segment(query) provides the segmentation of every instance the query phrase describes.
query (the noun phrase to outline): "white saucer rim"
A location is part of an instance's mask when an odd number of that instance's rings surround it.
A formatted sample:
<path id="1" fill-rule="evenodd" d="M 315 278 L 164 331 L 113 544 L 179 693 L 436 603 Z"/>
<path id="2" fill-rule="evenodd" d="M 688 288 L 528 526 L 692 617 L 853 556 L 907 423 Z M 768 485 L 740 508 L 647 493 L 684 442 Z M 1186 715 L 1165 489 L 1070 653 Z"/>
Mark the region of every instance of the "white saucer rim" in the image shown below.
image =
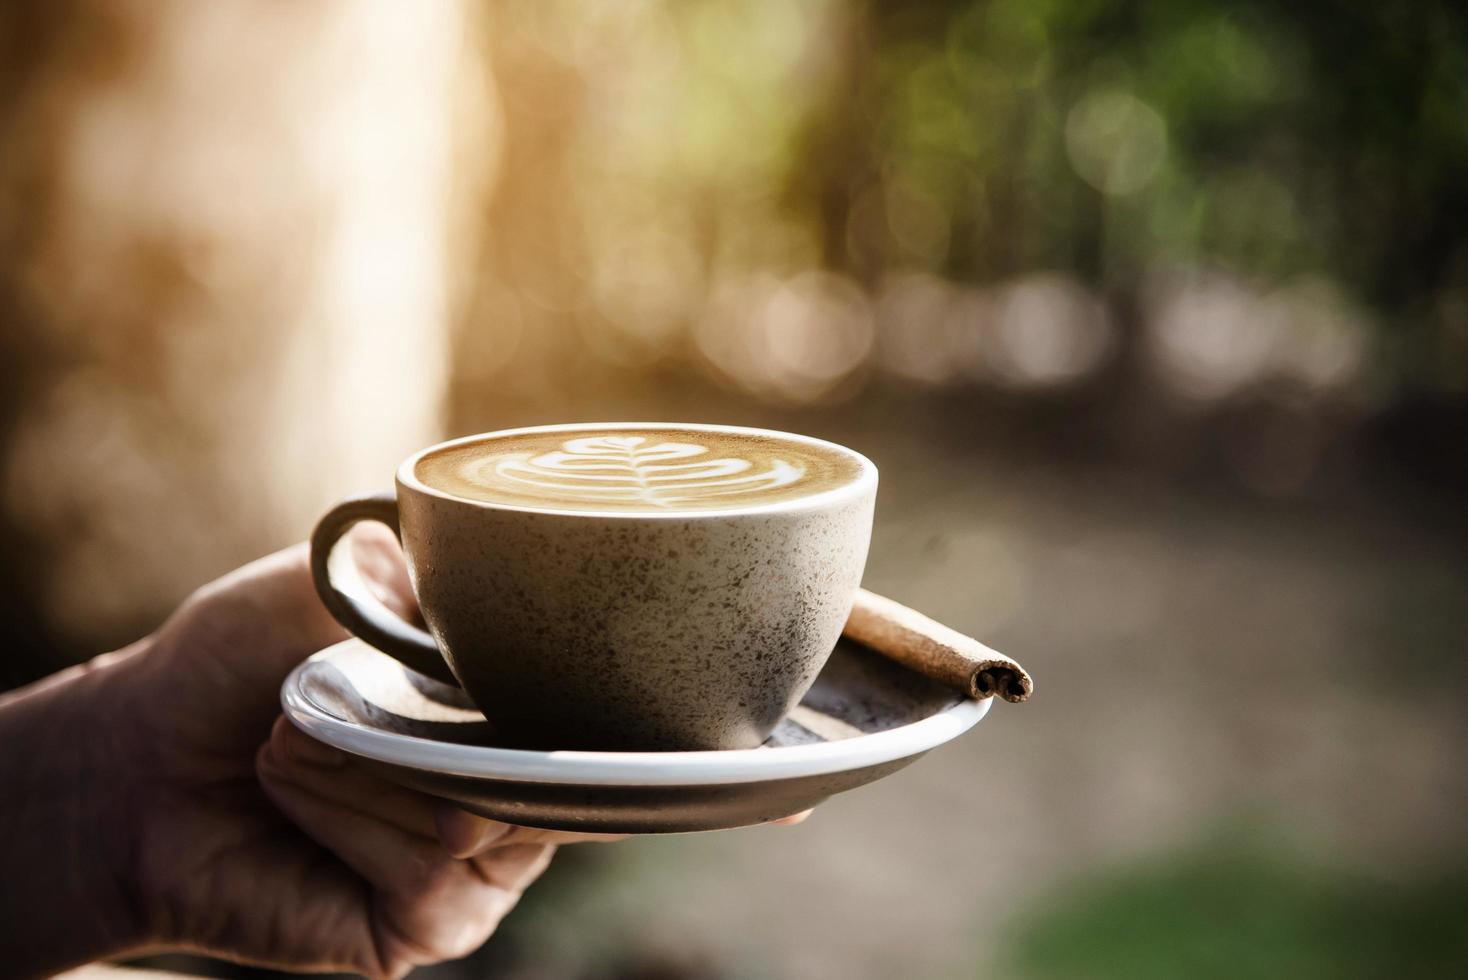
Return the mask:
<path id="1" fill-rule="evenodd" d="M 334 649 L 361 641 L 350 640 L 321 651 L 294 668 L 281 687 L 281 701 L 284 712 L 294 725 L 321 741 L 355 755 L 385 763 L 454 776 L 510 782 L 598 786 L 683 786 L 758 783 L 847 772 L 908 758 L 948 742 L 976 725 L 990 710 L 992 698 L 979 701 L 965 699 L 926 718 L 888 730 L 835 741 L 783 747 L 720 751 L 652 752 L 539 751 L 456 744 L 379 730 L 333 716 L 312 702 L 302 691 L 302 677 L 314 662 L 328 659 Z"/>

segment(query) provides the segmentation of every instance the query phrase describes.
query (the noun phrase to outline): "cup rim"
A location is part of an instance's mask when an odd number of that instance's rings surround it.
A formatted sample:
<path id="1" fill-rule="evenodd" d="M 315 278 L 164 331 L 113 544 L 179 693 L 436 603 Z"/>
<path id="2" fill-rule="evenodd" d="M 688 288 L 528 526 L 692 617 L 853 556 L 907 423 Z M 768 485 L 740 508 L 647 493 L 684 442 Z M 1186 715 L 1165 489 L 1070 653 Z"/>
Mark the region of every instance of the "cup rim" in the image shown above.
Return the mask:
<path id="1" fill-rule="evenodd" d="M 699 521 L 759 514 L 798 513 L 829 508 L 861 497 L 875 490 L 879 474 L 874 463 L 862 453 L 841 444 L 801 434 L 757 427 L 710 423 L 620 421 L 616 422 L 580 422 L 525 426 L 467 435 L 425 447 L 408 456 L 398 467 L 395 478 L 400 492 L 405 489 L 458 504 L 499 511 L 570 517 L 591 517 L 620 520 L 670 520 Z M 850 482 L 826 491 L 786 500 L 740 507 L 679 511 L 636 511 L 587 508 L 557 508 L 469 498 L 442 491 L 423 482 L 416 475 L 416 465 L 429 454 L 463 445 L 519 435 L 595 429 L 599 430 L 656 429 L 660 428 L 764 437 L 815 446 L 847 456 L 857 462 L 861 472 Z"/>

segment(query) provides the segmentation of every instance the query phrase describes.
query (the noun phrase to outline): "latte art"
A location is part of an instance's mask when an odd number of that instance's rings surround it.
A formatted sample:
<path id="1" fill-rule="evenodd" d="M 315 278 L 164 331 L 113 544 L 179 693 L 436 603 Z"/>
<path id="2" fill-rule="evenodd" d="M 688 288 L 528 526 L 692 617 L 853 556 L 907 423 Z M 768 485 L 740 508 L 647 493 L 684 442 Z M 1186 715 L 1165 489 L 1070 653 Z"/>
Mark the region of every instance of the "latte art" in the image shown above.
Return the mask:
<path id="1" fill-rule="evenodd" d="M 645 436 L 604 436 L 567 440 L 561 450 L 541 454 L 517 453 L 468 464 L 469 478 L 484 484 L 499 482 L 536 488 L 562 499 L 576 499 L 590 502 L 633 501 L 664 508 L 685 505 L 715 497 L 740 495 L 781 488 L 801 479 L 805 468 L 782 459 L 772 459 L 763 470 L 749 460 L 729 457 L 712 459 L 708 447 L 688 442 L 662 442 L 651 445 Z"/>
<path id="2" fill-rule="evenodd" d="M 548 431 L 496 437 L 430 454 L 418 462 L 414 473 L 424 482 L 447 493 L 479 500 L 571 510 L 627 510 L 653 512 L 729 509 L 791 499 L 827 491 L 855 479 L 861 471 L 856 458 L 837 449 L 788 438 L 734 432 L 648 428 L 604 431 Z"/>

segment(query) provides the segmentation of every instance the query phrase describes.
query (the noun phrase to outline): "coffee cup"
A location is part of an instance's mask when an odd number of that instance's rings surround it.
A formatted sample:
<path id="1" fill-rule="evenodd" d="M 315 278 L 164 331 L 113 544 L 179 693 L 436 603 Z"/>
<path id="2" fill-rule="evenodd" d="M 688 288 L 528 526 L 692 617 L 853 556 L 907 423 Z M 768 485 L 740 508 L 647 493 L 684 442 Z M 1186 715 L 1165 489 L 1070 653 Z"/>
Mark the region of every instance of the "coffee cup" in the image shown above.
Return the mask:
<path id="1" fill-rule="evenodd" d="M 322 517 L 311 538 L 313 580 L 328 610 L 356 636 L 421 674 L 461 687 L 493 724 L 503 744 L 546 749 L 635 750 L 721 750 L 759 746 L 808 689 L 834 648 L 859 586 L 868 550 L 877 483 L 877 469 L 861 453 L 807 436 L 744 427 L 669 423 L 542 425 L 471 436 L 424 449 L 405 460 L 396 472 L 396 493 L 346 499 Z M 340 539 L 360 521 L 380 521 L 398 534 L 427 631 L 392 614 L 366 587 Z"/>

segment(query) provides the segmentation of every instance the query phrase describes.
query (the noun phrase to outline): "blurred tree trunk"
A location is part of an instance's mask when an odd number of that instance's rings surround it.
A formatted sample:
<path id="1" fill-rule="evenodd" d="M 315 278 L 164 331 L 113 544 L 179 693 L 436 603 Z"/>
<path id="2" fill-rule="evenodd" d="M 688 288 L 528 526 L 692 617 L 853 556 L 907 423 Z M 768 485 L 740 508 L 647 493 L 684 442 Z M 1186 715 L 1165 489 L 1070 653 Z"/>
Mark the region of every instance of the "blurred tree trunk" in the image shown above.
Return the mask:
<path id="1" fill-rule="evenodd" d="M 3 456 L 4 579 L 26 583 L 60 645 L 84 649 L 146 626 L 197 583 L 259 553 L 300 538 L 329 500 L 350 491 L 389 488 L 394 465 L 407 452 L 440 436 L 448 343 L 471 228 L 497 152 L 497 114 L 480 31 L 468 4 L 173 2 L 90 2 L 0 7 L 0 315 L 4 324 L 0 389 L 0 451 Z"/>

